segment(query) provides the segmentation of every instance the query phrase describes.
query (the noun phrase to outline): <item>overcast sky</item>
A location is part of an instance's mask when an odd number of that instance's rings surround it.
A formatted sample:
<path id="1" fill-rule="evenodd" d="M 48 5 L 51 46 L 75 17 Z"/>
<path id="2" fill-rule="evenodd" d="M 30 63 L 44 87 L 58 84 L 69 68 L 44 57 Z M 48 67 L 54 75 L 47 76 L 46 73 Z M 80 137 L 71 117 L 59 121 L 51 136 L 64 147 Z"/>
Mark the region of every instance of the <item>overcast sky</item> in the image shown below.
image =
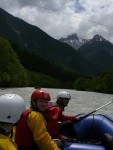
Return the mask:
<path id="1" fill-rule="evenodd" d="M 17 17 L 18 17 L 33 25 L 35 25 L 44 31 L 51 36 L 57 39 L 64 37 L 73 33 L 75 33 L 81 38 L 89 39 L 93 37 L 93 36 L 97 34 L 101 35 L 106 39 L 112 42 L 113 44 L 113 0 L 0 0 L 0 7 Z"/>

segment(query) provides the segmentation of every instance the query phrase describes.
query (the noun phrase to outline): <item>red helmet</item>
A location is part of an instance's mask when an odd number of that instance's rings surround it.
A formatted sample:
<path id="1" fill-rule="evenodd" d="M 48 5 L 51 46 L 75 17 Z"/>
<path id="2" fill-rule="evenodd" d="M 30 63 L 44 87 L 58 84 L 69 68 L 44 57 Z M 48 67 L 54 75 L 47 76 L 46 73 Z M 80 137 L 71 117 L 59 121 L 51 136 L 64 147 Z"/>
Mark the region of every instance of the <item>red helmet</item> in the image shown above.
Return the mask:
<path id="1" fill-rule="evenodd" d="M 51 100 L 50 95 L 48 92 L 40 89 L 38 89 L 34 91 L 31 96 L 31 100 L 32 100 L 35 99 L 33 100 L 38 99 L 47 99 L 49 102 Z"/>

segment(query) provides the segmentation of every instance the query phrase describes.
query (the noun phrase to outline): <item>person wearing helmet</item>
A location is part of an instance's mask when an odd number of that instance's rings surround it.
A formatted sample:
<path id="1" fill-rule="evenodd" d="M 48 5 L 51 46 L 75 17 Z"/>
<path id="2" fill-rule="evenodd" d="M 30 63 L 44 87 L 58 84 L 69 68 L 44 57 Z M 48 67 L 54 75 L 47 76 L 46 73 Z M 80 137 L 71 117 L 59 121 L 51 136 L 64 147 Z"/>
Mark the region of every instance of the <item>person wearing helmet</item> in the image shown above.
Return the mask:
<path id="1" fill-rule="evenodd" d="M 63 141 L 68 140 L 70 139 L 68 138 L 73 138 L 73 139 L 77 138 L 77 136 L 72 122 L 74 122 L 80 120 L 80 118 L 79 117 L 71 116 L 64 115 L 62 114 L 66 106 L 68 106 L 69 101 L 71 100 L 71 96 L 68 92 L 64 91 L 60 91 L 57 95 L 56 103 L 52 104 L 49 104 L 50 106 L 48 110 L 47 117 L 48 119 L 47 130 L 54 140 L 55 139 L 59 139 Z M 68 137 L 66 132 L 68 132 L 69 130 Z M 59 122 L 61 122 L 60 125 L 59 127 Z"/>
<path id="2" fill-rule="evenodd" d="M 41 89 L 37 89 L 32 93 L 31 98 L 31 108 L 26 110 L 27 111 L 23 112 L 22 116 L 19 122 L 18 123 L 16 128 L 15 141 L 18 146 L 18 150 L 26 150 L 30 149 L 36 150 L 40 149 L 41 150 L 60 150 L 55 142 L 54 142 L 49 134 L 46 129 L 46 123 L 47 125 L 45 118 L 45 113 L 48 107 L 48 101 L 50 101 L 50 94 L 46 91 Z"/>
<path id="3" fill-rule="evenodd" d="M 26 108 L 25 109 L 25 104 L 24 99 L 20 96 L 16 94 L 5 94 L 0 96 L 0 150 L 17 150 L 17 146 L 16 143 L 13 142 L 11 138 L 9 138 L 9 136 L 12 130 L 14 125 L 16 124 L 19 119 L 22 113 Z"/>

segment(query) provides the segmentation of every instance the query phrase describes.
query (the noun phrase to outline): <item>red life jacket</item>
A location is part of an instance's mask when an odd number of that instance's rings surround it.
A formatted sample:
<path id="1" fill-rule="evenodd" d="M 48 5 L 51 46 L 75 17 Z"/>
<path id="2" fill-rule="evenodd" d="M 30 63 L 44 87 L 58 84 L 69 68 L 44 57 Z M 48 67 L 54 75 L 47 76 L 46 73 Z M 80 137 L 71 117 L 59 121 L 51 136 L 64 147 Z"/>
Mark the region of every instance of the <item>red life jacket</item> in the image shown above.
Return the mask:
<path id="1" fill-rule="evenodd" d="M 19 150 L 24 149 L 30 149 L 28 150 L 35 148 L 33 147 L 37 147 L 34 141 L 32 132 L 31 131 L 27 124 L 27 118 L 29 114 L 29 112 L 30 114 L 32 110 L 27 109 L 29 110 L 25 110 L 22 115 L 22 116 L 17 125 L 16 130 L 15 137 L 15 141 L 18 146 L 18 148 Z"/>

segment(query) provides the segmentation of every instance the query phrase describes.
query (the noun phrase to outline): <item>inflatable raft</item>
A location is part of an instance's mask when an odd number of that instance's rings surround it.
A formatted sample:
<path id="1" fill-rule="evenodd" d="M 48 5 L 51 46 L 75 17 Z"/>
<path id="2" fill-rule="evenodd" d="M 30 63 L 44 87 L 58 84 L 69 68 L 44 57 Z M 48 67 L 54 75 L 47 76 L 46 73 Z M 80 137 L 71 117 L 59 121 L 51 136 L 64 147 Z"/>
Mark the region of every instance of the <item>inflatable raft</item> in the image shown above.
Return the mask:
<path id="1" fill-rule="evenodd" d="M 109 117 L 105 115 L 99 114 L 93 114 L 79 121 L 74 123 L 74 127 L 76 131 L 77 135 L 78 142 L 70 142 L 64 143 L 64 150 L 108 150 L 108 147 L 104 146 L 104 143 L 102 146 L 101 140 L 104 134 L 107 133 L 113 136 L 113 120 Z"/>

